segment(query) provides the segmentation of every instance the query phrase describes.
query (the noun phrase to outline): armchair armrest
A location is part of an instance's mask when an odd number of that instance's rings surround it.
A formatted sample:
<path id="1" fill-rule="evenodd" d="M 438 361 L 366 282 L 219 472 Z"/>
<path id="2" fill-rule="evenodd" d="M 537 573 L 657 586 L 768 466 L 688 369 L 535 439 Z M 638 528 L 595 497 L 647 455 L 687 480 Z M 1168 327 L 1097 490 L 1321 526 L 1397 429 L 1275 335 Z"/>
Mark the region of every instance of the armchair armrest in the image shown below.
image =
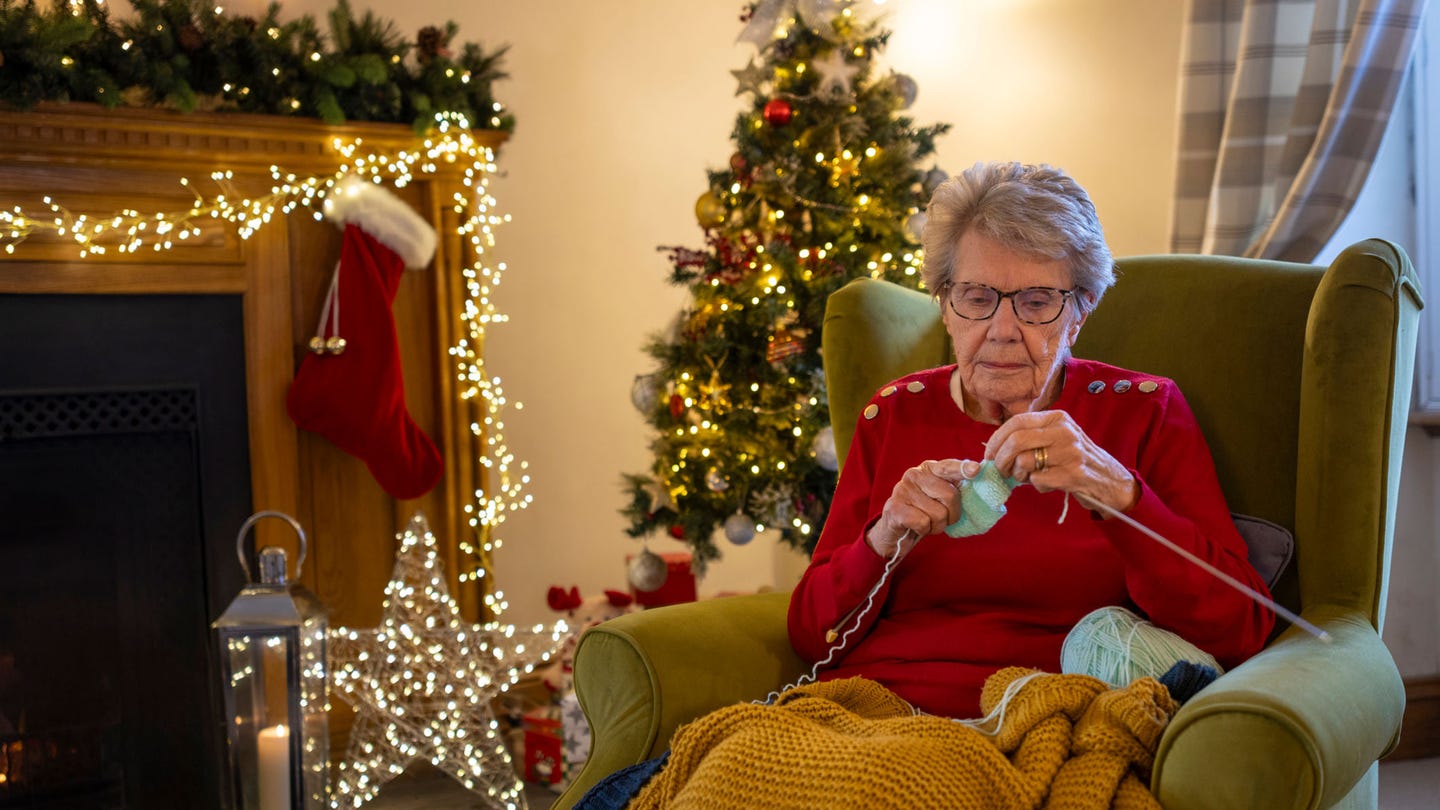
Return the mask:
<path id="1" fill-rule="evenodd" d="M 786 619 L 790 593 L 784 592 L 721 598 L 658 608 L 621 616 L 588 630 L 578 641 L 574 661 L 574 682 L 578 699 L 589 723 L 592 741 L 589 760 L 554 807 L 569 808 L 590 788 L 614 771 L 663 754 L 676 727 L 723 705 L 761 698 L 778 687 L 796 680 L 806 669 L 789 644 Z"/>
<path id="2" fill-rule="evenodd" d="M 1172 720 L 1161 741 L 1151 781 L 1152 790 L 1166 810 L 1249 807 L 1284 808 L 1325 808 L 1344 798 L 1382 756 L 1395 746 L 1404 709 L 1404 686 L 1393 659 L 1367 618 L 1357 611 L 1326 606 L 1306 616 L 1334 638 L 1329 645 L 1294 627 L 1255 657 L 1213 683 L 1185 705 Z"/>

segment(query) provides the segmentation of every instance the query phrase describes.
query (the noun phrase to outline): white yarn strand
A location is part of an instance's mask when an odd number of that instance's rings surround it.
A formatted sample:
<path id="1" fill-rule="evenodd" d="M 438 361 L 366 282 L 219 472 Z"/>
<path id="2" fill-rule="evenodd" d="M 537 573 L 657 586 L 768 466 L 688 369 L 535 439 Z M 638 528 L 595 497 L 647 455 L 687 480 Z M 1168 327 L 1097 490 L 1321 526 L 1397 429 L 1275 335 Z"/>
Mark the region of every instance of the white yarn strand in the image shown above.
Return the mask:
<path id="1" fill-rule="evenodd" d="M 331 335 L 339 336 L 339 310 L 338 295 L 339 263 L 332 274 L 332 278 L 323 303 L 315 336 L 324 339 L 327 320 L 331 322 Z"/>
<path id="2" fill-rule="evenodd" d="M 956 723 L 973 729 L 987 736 L 997 736 L 1003 728 L 1005 714 L 1009 704 L 1014 697 L 1018 695 L 1022 688 L 1032 680 L 1044 673 L 1037 671 L 1024 676 L 1017 678 L 1009 683 L 996 706 L 984 717 L 975 719 L 953 719 Z M 994 729 L 987 728 L 993 721 Z"/>
<path id="3" fill-rule="evenodd" d="M 767 705 L 773 704 L 784 693 L 800 686 L 816 681 L 820 669 L 831 663 L 835 655 L 847 645 L 849 638 L 861 625 L 875 603 L 875 598 L 888 580 L 906 550 L 907 540 L 913 546 L 918 539 L 914 532 L 908 529 L 898 542 L 894 551 L 887 560 L 881 576 L 869 592 L 864 602 L 849 614 L 854 616 L 853 621 L 829 649 L 825 657 L 815 663 L 809 673 L 800 677 L 795 683 L 784 686 L 778 690 L 770 692 L 764 699 L 752 701 L 752 703 Z M 848 615 L 840 621 L 842 625 L 850 620 Z"/>

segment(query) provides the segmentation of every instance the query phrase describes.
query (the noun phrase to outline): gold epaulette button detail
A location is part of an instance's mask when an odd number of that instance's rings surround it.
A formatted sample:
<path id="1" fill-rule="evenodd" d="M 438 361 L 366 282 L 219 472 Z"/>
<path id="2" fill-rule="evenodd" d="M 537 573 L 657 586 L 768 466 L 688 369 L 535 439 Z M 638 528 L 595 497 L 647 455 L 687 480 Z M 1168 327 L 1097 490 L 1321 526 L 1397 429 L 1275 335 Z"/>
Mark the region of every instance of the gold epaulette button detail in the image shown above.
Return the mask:
<path id="1" fill-rule="evenodd" d="M 1115 382 L 1112 388 L 1113 391 L 1118 394 L 1128 392 L 1132 386 L 1132 383 L 1128 380 L 1120 380 Z"/>
<path id="2" fill-rule="evenodd" d="M 877 404 L 871 403 L 864 410 L 863 414 L 866 419 L 873 419 L 879 413 L 879 407 Z"/>
<path id="3" fill-rule="evenodd" d="M 919 381 L 913 381 L 906 386 L 906 387 L 909 392 L 916 393 L 923 391 L 926 385 Z"/>
<path id="4" fill-rule="evenodd" d="M 1156 381 L 1148 380 L 1138 384 L 1137 389 L 1142 393 L 1151 393 L 1158 389 L 1159 385 Z"/>
<path id="5" fill-rule="evenodd" d="M 1090 383 L 1087 387 L 1088 393 L 1097 394 L 1105 390 L 1107 388 L 1105 381 L 1097 380 Z"/>
<path id="6" fill-rule="evenodd" d="M 889 385 L 880 391 L 880 395 L 883 397 L 888 397 L 892 395 L 897 391 L 897 387 L 893 385 Z"/>

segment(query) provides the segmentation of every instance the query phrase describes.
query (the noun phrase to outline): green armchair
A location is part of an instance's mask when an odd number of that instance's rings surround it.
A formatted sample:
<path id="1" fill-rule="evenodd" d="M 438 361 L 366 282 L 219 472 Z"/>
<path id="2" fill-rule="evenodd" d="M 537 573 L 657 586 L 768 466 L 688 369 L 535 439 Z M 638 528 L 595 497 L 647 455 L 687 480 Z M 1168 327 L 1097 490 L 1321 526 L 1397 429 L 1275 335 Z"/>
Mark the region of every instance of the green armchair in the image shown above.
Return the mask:
<path id="1" fill-rule="evenodd" d="M 1161 739 L 1151 785 L 1165 808 L 1376 808 L 1379 760 L 1397 742 L 1404 705 L 1403 683 L 1380 637 L 1421 298 L 1413 270 L 1403 251 L 1388 242 L 1370 239 L 1346 249 L 1329 268 L 1214 256 L 1151 256 L 1120 260 L 1120 279 L 1083 329 L 1074 354 L 1168 376 L 1179 383 L 1207 435 L 1231 510 L 1284 525 L 1295 534 L 1294 562 L 1274 588 L 1276 598 L 1334 637 L 1329 645 L 1283 622 L 1264 651 L 1210 685 L 1180 710 Z M 594 736 L 590 759 L 555 807 L 568 808 L 606 774 L 664 752 L 676 727 L 721 705 L 760 697 L 808 671 L 787 643 L 785 592 L 711 600 L 630 614 L 590 630 L 578 641 L 574 683 Z M 910 371 L 951 362 L 949 342 L 932 298 L 883 282 L 860 280 L 843 287 L 828 302 L 822 341 L 837 450 L 844 457 L 859 410 L 881 384 Z"/>

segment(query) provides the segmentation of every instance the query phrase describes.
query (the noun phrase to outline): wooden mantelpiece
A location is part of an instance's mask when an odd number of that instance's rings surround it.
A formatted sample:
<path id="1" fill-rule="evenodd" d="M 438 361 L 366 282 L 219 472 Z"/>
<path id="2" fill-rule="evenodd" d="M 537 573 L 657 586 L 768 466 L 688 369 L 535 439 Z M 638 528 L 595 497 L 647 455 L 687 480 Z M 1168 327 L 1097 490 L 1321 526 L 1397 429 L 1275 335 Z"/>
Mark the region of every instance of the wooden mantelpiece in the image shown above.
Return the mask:
<path id="1" fill-rule="evenodd" d="M 481 479 L 448 348 L 456 343 L 464 252 L 450 200 L 461 187 L 464 165 L 444 164 L 434 174 L 420 175 L 398 194 L 435 225 L 442 237 L 435 261 L 425 270 L 407 273 L 394 306 L 408 404 L 415 421 L 439 444 L 447 468 L 437 489 L 415 501 L 397 502 L 378 488 L 362 462 L 342 453 L 319 436 L 298 431 L 285 413 L 285 395 L 314 327 L 339 250 L 340 232 L 302 208 L 241 240 L 230 225 L 209 219 L 201 223 L 202 235 L 168 250 L 125 255 L 113 251 L 80 260 L 75 244 L 53 234 L 34 234 L 8 256 L 0 252 L 0 294 L 235 294 L 243 296 L 252 499 L 255 510 L 276 509 L 296 516 L 310 536 L 310 554 L 302 579 L 331 609 L 331 623 L 365 628 L 379 622 L 381 597 L 393 563 L 394 537 L 417 508 L 426 511 L 443 549 L 451 579 L 462 564 L 456 546 L 466 530 L 461 515 Z M 233 171 L 227 194 L 254 197 L 270 192 L 272 165 L 300 177 L 332 175 L 342 163 L 334 142 L 361 139 L 373 151 L 415 150 L 420 144 L 409 127 L 396 125 L 327 126 L 315 121 L 262 116 L 103 109 L 78 103 L 0 114 L 0 206 L 43 214 L 45 195 L 75 214 L 108 215 L 127 208 L 147 212 L 187 210 L 196 199 L 180 178 L 208 197 L 220 190 L 209 178 L 214 171 Z M 294 547 L 288 528 L 257 525 L 258 541 Z M 467 615 L 479 617 L 479 589 L 454 589 Z M 498 148 L 503 133 L 477 133 L 482 144 Z"/>

